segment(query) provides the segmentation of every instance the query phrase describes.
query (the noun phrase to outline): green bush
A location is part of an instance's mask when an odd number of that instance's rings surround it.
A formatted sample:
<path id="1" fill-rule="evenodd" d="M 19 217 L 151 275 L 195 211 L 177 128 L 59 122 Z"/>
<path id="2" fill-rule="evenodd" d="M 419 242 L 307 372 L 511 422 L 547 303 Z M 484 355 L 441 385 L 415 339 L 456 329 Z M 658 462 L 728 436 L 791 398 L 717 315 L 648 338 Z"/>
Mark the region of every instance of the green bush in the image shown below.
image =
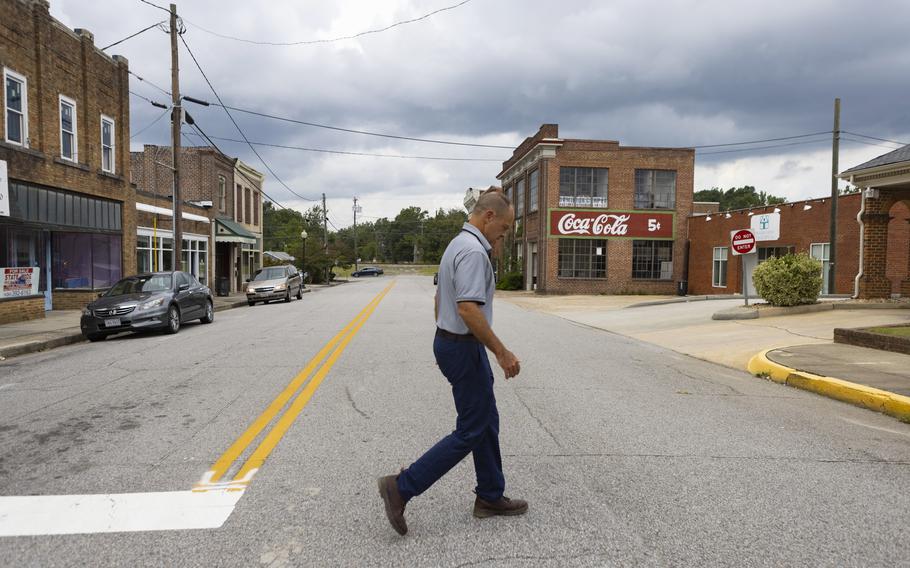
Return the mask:
<path id="1" fill-rule="evenodd" d="M 509 272 L 505 272 L 501 277 L 496 287 L 499 290 L 519 290 L 523 288 L 523 274 L 519 271 L 511 271 Z"/>
<path id="2" fill-rule="evenodd" d="M 759 265 L 753 272 L 753 280 L 756 290 L 760 296 L 774 306 L 791 306 L 816 303 L 822 285 L 821 262 L 804 253 L 788 254 L 779 258 L 773 257 Z"/>

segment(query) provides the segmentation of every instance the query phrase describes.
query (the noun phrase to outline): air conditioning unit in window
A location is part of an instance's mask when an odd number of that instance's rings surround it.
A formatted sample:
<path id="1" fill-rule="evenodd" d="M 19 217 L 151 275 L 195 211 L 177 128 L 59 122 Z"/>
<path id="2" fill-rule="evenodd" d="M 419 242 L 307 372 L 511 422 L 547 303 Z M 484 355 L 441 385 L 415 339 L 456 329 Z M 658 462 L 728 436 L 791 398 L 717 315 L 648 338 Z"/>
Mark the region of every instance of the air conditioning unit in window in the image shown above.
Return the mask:
<path id="1" fill-rule="evenodd" d="M 660 280 L 672 280 L 673 274 L 673 262 L 671 261 L 660 262 Z"/>

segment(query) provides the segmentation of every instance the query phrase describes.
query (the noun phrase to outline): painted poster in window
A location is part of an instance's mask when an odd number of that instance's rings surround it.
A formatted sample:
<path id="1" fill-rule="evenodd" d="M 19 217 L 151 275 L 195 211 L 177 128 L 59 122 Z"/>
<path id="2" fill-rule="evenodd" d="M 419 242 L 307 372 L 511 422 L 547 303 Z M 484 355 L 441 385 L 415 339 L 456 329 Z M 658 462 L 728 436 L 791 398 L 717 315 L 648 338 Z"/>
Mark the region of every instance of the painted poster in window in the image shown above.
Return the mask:
<path id="1" fill-rule="evenodd" d="M 39 277 L 40 269 L 36 267 L 21 267 L 17 268 L 1 268 L 3 278 L 2 289 L 0 289 L 0 298 L 29 296 L 38 294 Z"/>
<path id="2" fill-rule="evenodd" d="M 669 212 L 598 211 L 586 210 L 563 210 L 550 210 L 550 227 L 549 236 L 554 237 L 602 238 L 668 239 L 672 239 L 674 235 L 674 214 Z"/>

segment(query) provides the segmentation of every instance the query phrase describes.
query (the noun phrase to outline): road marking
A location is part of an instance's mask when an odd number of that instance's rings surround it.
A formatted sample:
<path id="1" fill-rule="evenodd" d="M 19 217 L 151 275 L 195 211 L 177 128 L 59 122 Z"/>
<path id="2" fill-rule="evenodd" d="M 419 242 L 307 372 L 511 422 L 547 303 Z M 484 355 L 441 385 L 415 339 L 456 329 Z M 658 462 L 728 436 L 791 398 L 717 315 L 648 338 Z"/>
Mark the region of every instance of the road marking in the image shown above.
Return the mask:
<path id="1" fill-rule="evenodd" d="M 395 283 L 395 280 L 381 292 L 315 355 L 306 366 L 270 404 L 266 409 L 231 445 L 194 487 L 196 491 L 219 490 L 225 489 L 236 491 L 247 486 L 258 469 L 302 409 L 302 405 L 287 422 L 288 415 L 305 393 L 309 393 L 301 404 L 304 406 L 349 342 L 370 316 Z M 266 437 L 254 453 L 257 458 L 256 467 L 246 467 L 253 463 L 249 459 L 232 481 L 220 481 L 234 463 L 280 412 L 328 354 L 330 363 L 320 368 L 314 378 Z M 281 433 L 275 436 L 274 431 L 282 427 Z M 315 380 L 315 387 L 310 388 Z"/>
<path id="2" fill-rule="evenodd" d="M 243 492 L 215 491 L 200 493 L 188 491 L 115 494 L 0 497 L 0 536 L 27 536 L 198 529 L 218 528 L 227 520 Z"/>
<path id="3" fill-rule="evenodd" d="M 22 496 L 0 497 L 0 537 L 204 529 L 220 528 L 230 516 L 252 478 L 306 405 L 340 356 L 394 285 L 394 281 L 381 292 L 310 361 L 306 367 L 233 444 L 191 491 L 81 495 Z M 226 482 L 218 481 L 285 405 L 328 354 L 328 358 L 248 459 L 233 480 Z"/>

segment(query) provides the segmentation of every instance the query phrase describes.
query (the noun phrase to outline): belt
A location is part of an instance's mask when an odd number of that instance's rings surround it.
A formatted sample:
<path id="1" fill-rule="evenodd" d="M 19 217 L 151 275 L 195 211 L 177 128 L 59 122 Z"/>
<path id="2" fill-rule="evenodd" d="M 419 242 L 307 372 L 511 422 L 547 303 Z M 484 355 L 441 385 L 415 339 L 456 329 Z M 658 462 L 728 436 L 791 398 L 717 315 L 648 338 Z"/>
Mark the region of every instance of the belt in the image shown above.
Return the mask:
<path id="1" fill-rule="evenodd" d="M 479 340 L 472 334 L 457 334 L 438 328 L 437 327 L 436 333 L 436 337 L 440 337 L 449 340 L 459 342 L 468 342 L 479 343 Z"/>

